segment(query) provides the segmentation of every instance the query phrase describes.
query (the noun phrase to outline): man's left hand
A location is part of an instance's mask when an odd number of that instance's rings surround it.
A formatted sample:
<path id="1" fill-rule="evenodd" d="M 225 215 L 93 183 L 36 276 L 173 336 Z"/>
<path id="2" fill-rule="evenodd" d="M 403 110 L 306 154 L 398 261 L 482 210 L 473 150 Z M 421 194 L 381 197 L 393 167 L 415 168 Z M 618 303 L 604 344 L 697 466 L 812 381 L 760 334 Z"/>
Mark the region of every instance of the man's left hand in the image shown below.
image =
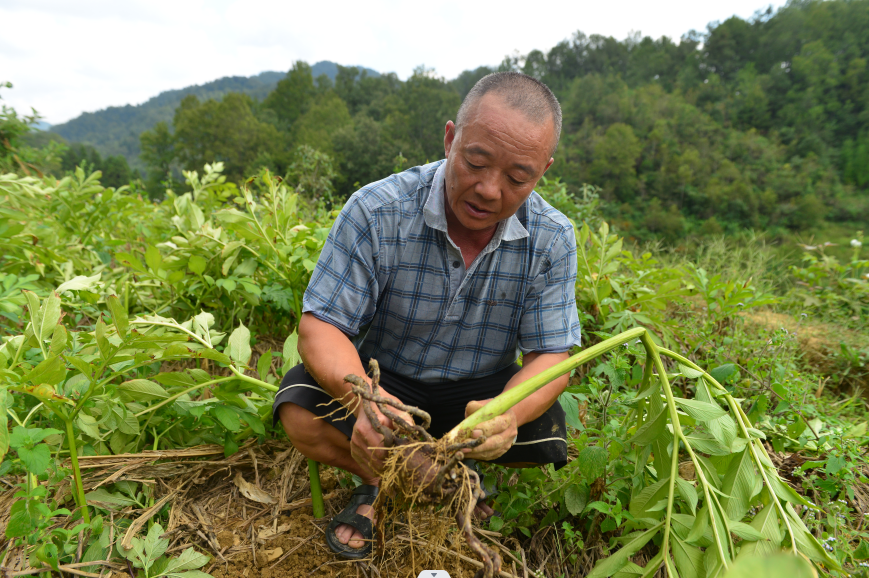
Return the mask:
<path id="1" fill-rule="evenodd" d="M 466 457 L 486 461 L 490 461 L 499 457 L 512 447 L 517 435 L 518 422 L 516 414 L 511 409 L 504 413 L 480 424 L 472 432 L 472 438 L 478 438 L 485 435 L 486 441 L 475 448 L 464 449 Z M 466 405 L 465 417 L 470 416 L 492 400 L 491 399 L 479 401 L 471 401 Z"/>

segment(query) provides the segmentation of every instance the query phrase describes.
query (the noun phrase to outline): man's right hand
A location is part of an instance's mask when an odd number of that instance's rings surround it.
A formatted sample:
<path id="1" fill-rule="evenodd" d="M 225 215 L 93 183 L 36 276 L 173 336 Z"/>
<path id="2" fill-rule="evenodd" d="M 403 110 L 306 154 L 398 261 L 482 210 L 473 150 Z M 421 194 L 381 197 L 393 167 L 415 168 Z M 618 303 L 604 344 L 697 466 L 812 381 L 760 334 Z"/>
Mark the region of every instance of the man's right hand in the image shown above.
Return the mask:
<path id="1" fill-rule="evenodd" d="M 378 477 L 383 468 L 383 462 L 386 456 L 386 452 L 380 448 L 384 448 L 384 437 L 376 430 L 361 406 L 356 409 L 356 421 L 351 438 L 351 454 L 355 461 L 372 473 L 374 477 Z M 395 431 L 396 427 L 388 417 L 381 413 L 376 404 L 372 403 L 371 406 L 382 428 Z M 412 417 L 407 413 L 388 406 L 389 410 L 408 423 L 413 424 Z M 381 387 L 378 392 L 381 397 L 400 401 L 397 397 L 388 394 Z"/>

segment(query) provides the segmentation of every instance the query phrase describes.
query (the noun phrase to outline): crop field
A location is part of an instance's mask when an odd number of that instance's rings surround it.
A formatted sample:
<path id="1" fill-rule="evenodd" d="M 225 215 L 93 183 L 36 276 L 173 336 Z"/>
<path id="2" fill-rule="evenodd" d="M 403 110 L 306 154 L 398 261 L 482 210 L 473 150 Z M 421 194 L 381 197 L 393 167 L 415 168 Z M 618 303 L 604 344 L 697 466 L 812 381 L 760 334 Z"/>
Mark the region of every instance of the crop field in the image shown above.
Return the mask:
<path id="1" fill-rule="evenodd" d="M 307 461 L 272 422 L 271 403 L 282 374 L 299 362 L 295 336 L 304 290 L 339 208 L 265 171 L 240 187 L 224 178 L 220 162 L 185 174 L 186 184 L 157 203 L 134 187 L 107 188 L 81 169 L 62 179 L 0 174 L 0 528 L 0 572 L 9 577 L 36 575 L 153 578 L 356 576 L 415 576 L 427 568 L 444 568 L 454 577 L 471 576 L 484 566 L 450 517 L 434 506 L 394 511 L 373 559 L 346 561 L 328 551 L 323 529 L 348 499 L 356 481 L 342 471 L 320 466 L 326 517 L 314 517 Z M 571 461 L 563 468 L 513 469 L 483 464 L 484 479 L 501 487 L 492 504 L 498 516 L 473 522 L 472 535 L 501 557 L 500 576 L 619 578 L 749 576 L 760 572 L 755 554 L 789 553 L 776 564 L 778 575 L 869 576 L 869 473 L 866 460 L 869 370 L 869 263 L 861 232 L 836 253 L 822 243 L 784 248 L 767 246 L 762 238 L 708 239 L 678 251 L 628 244 L 600 218 L 596 188 L 587 186 L 574 196 L 559 180 L 542 180 L 537 192 L 576 223 L 579 264 L 576 293 L 585 351 L 608 351 L 577 366 L 560 401 L 568 416 Z M 298 169 L 299 180 L 316 178 L 315 165 Z"/>

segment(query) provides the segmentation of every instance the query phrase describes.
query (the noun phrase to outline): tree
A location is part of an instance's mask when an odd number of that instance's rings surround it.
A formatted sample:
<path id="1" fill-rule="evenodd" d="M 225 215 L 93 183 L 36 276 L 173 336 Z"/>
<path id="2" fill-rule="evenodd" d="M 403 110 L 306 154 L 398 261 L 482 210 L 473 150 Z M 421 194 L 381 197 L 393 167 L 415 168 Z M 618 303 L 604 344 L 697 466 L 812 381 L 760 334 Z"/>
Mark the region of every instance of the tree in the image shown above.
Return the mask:
<path id="1" fill-rule="evenodd" d="M 635 197 L 637 188 L 636 164 L 642 150 L 642 146 L 631 127 L 623 123 L 615 123 L 608 128 L 602 139 L 598 141 L 594 149 L 595 157 L 591 169 L 592 178 L 607 192 L 614 194 L 619 201 L 629 201 Z"/>
<path id="2" fill-rule="evenodd" d="M 351 117 L 347 106 L 341 98 L 333 91 L 328 91 L 313 104 L 312 104 L 305 114 L 301 116 L 295 124 L 292 133 L 292 141 L 295 146 L 307 145 L 333 157 L 335 152 L 332 139 L 333 135 L 342 128 L 351 124 Z"/>
<path id="3" fill-rule="evenodd" d="M 298 118 L 304 114 L 313 100 L 315 95 L 314 81 L 312 75 L 311 67 L 303 61 L 296 61 L 286 77 L 279 82 L 275 88 L 266 98 L 263 102 L 263 106 L 273 111 L 278 119 L 279 127 L 285 131 L 290 129 Z"/>
<path id="4" fill-rule="evenodd" d="M 174 121 L 176 154 L 182 167 L 189 169 L 200 169 L 204 164 L 219 161 L 224 163 L 226 176 L 229 180 L 240 181 L 250 172 L 257 169 L 254 162 L 261 154 L 275 151 L 280 140 L 279 133 L 275 127 L 256 118 L 251 108 L 252 101 L 249 96 L 237 93 L 228 93 L 221 101 L 209 100 L 203 103 L 193 95 L 184 98 L 176 111 Z"/>
<path id="5" fill-rule="evenodd" d="M 172 170 L 172 163 L 176 160 L 175 140 L 166 122 L 161 121 L 150 130 L 144 132 L 140 135 L 141 151 L 140 157 L 149 169 L 148 182 L 148 191 L 156 192 L 161 183 L 171 183 L 173 179 Z"/>

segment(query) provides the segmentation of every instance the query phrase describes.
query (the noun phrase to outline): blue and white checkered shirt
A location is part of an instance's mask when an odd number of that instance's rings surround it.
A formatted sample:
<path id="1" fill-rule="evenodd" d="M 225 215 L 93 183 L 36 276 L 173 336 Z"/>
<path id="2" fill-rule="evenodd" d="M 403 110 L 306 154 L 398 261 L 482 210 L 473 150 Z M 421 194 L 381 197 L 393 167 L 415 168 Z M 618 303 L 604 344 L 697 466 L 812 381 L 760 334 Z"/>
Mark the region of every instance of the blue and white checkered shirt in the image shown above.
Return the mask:
<path id="1" fill-rule="evenodd" d="M 444 200 L 445 160 L 410 169 L 364 187 L 350 197 L 331 230 L 304 296 L 303 310 L 335 326 L 353 338 L 362 359 L 376 358 L 382 367 L 410 378 L 431 383 L 486 376 L 507 368 L 523 352 L 563 352 L 580 343 L 580 326 L 576 309 L 574 287 L 577 271 L 575 233 L 570 221 L 533 191 L 515 215 L 499 223 L 493 238 L 466 271 L 461 252 L 447 234 Z"/>

